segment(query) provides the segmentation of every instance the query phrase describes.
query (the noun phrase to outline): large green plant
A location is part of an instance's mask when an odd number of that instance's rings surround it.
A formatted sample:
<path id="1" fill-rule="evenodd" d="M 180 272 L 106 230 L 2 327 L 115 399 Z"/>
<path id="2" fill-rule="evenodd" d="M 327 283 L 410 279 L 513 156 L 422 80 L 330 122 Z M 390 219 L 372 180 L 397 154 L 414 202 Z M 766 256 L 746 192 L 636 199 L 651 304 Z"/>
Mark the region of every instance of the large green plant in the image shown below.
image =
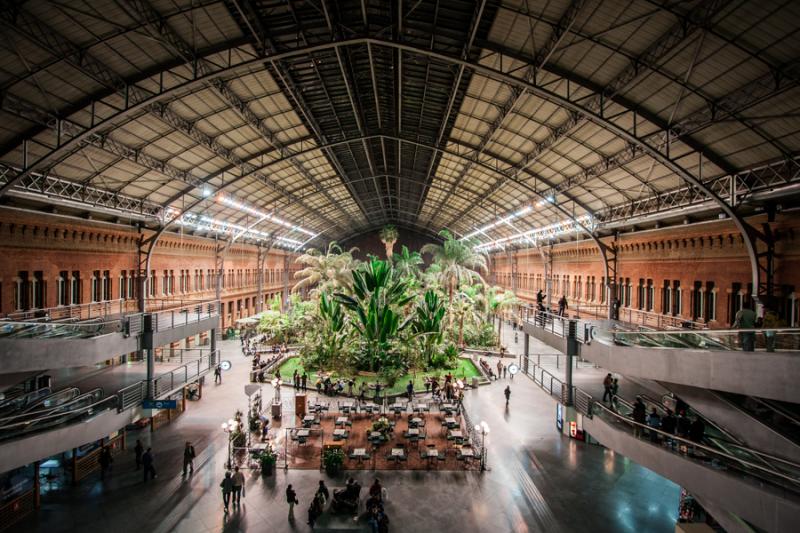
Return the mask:
<path id="1" fill-rule="evenodd" d="M 419 252 L 412 252 L 404 245 L 403 245 L 399 254 L 393 256 L 394 262 L 394 268 L 399 275 L 405 277 L 416 277 L 419 273 L 419 268 L 424 262 Z"/>
<path id="2" fill-rule="evenodd" d="M 476 252 L 469 244 L 456 239 L 448 230 L 441 230 L 440 235 L 445 241 L 441 244 L 428 243 L 421 250 L 422 254 L 430 254 L 439 266 L 441 285 L 446 288 L 449 300 L 453 300 L 456 290 L 460 285 L 474 281 L 483 282 L 483 279 L 478 271 L 487 271 L 486 256 Z"/>
<path id="3" fill-rule="evenodd" d="M 446 311 L 445 304 L 437 293 L 432 290 L 427 290 L 421 300 L 416 303 L 410 325 L 413 334 L 419 345 L 422 359 L 426 365 L 430 365 L 434 355 L 442 342 L 444 319 Z"/>
<path id="4" fill-rule="evenodd" d="M 359 366 L 366 367 L 370 370 L 377 371 L 385 364 L 397 365 L 396 356 L 391 345 L 398 333 L 406 327 L 408 320 L 402 320 L 401 310 L 412 298 L 406 291 L 408 285 L 406 280 L 396 275 L 388 262 L 374 259 L 353 270 L 353 285 L 351 294 L 340 292 L 335 293 L 336 300 L 352 313 L 351 324 L 362 341 L 362 357 L 358 360 Z"/>
<path id="5" fill-rule="evenodd" d="M 313 248 L 298 257 L 294 262 L 306 265 L 303 269 L 295 273 L 294 277 L 299 280 L 291 290 L 297 292 L 304 288 L 311 288 L 312 296 L 326 291 L 348 289 L 352 283 L 352 270 L 356 264 L 353 254 L 356 248 L 345 251 L 334 241 L 329 244 L 325 254 Z"/>

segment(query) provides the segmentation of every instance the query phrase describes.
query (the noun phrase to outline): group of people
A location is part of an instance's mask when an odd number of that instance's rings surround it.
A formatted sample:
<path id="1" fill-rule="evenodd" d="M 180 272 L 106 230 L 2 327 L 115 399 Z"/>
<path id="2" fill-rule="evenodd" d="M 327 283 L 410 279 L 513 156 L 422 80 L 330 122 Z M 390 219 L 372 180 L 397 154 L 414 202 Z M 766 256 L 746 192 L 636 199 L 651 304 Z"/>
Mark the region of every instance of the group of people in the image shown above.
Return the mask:
<path id="1" fill-rule="evenodd" d="M 651 408 L 651 412 L 647 415 L 645 403 L 638 396 L 633 407 L 632 417 L 635 422 L 670 435 L 676 435 L 681 438 L 688 439 L 696 443 L 701 443 L 705 433 L 705 425 L 702 419 L 696 416 L 691 418 L 687 415 L 685 410 L 681 410 L 677 417 L 668 409 L 663 417 L 659 414 L 656 407 Z M 651 441 L 657 443 L 662 440 L 658 431 L 649 431 L 649 437 Z M 641 426 L 634 426 L 634 435 L 638 438 L 644 434 Z M 665 440 L 669 444 L 670 439 L 668 435 Z"/>
<path id="2" fill-rule="evenodd" d="M 243 473 L 239 471 L 239 466 L 235 466 L 233 472 L 227 470 L 220 486 L 222 490 L 222 494 L 225 514 L 229 513 L 229 507 L 232 498 L 234 509 L 241 507 L 241 499 L 245 494 L 245 479 Z"/>

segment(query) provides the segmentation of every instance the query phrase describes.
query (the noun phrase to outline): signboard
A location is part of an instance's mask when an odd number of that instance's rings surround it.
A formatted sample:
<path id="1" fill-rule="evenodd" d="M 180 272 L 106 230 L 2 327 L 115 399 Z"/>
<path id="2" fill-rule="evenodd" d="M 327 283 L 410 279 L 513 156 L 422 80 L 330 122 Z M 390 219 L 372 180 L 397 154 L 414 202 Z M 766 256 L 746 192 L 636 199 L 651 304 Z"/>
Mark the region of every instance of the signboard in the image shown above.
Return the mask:
<path id="1" fill-rule="evenodd" d="M 142 406 L 146 409 L 177 409 L 177 400 L 144 400 Z"/>
<path id="2" fill-rule="evenodd" d="M 560 431 L 564 430 L 563 429 L 563 405 L 560 403 L 557 404 L 556 421 L 557 429 Z"/>
<path id="3" fill-rule="evenodd" d="M 514 363 L 513 363 L 508 366 L 508 371 L 512 376 L 518 373 L 519 371 L 519 367 Z"/>
<path id="4" fill-rule="evenodd" d="M 230 361 L 227 360 L 225 361 L 220 362 L 219 367 L 220 365 L 221 370 L 226 371 L 230 370 L 232 367 L 232 365 Z"/>

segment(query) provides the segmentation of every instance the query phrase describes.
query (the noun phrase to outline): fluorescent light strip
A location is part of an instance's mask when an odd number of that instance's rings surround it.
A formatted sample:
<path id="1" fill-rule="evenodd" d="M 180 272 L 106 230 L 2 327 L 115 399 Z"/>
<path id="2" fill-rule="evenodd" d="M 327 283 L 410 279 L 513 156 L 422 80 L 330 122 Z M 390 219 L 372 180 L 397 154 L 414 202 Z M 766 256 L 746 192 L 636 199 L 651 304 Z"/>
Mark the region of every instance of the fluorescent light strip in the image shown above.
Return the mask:
<path id="1" fill-rule="evenodd" d="M 525 215 L 532 211 L 532 206 L 525 206 L 523 209 L 487 225 L 477 229 L 469 234 L 464 236 L 459 240 L 465 240 L 470 239 L 480 233 L 485 233 L 489 230 L 497 226 L 504 224 L 511 222 L 510 221 Z"/>
<path id="2" fill-rule="evenodd" d="M 551 225 L 520 233 L 474 247 L 476 251 L 484 252 L 499 248 L 503 248 L 505 244 L 517 241 L 528 241 L 535 245 L 538 240 L 544 237 L 561 235 L 566 233 L 584 231 L 580 224 L 590 223 L 591 230 L 591 217 L 588 215 L 583 215 L 576 219 L 559 222 Z"/>
<path id="3" fill-rule="evenodd" d="M 217 198 L 219 202 L 225 205 L 248 213 L 260 218 L 263 218 L 277 224 L 312 237 L 316 236 L 317 234 L 298 225 L 293 224 L 270 214 L 265 213 L 236 200 L 229 196 L 219 195 Z"/>

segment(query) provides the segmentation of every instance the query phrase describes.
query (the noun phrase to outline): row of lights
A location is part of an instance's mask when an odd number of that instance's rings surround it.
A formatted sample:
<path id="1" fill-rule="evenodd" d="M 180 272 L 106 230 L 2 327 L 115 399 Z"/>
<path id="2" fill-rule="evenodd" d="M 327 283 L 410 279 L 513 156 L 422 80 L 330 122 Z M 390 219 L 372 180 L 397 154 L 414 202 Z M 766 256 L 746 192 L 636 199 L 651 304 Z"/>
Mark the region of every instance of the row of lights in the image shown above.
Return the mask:
<path id="1" fill-rule="evenodd" d="M 262 241 L 270 237 L 270 233 L 230 222 L 192 213 L 185 213 L 178 219 L 179 211 L 171 208 L 167 212 L 167 220 L 175 222 L 180 225 L 191 227 L 200 231 L 207 231 L 226 234 L 239 233 L 249 238 Z M 309 237 L 303 241 L 282 236 L 275 237 L 276 242 L 297 251 L 319 235 L 319 234 L 275 216 L 270 213 L 265 213 L 233 198 L 219 193 L 216 198 L 217 202 L 229 207 L 242 211 L 256 217 L 261 221 L 266 220 Z M 203 196 L 211 196 L 210 189 L 204 189 Z"/>
<path id="2" fill-rule="evenodd" d="M 563 221 L 539 228 L 520 233 L 477 246 L 475 250 L 481 252 L 487 252 L 504 247 L 504 245 L 514 242 L 528 242 L 535 245 L 538 241 L 545 237 L 551 237 L 573 232 L 583 231 L 582 225 L 589 225 L 591 230 L 592 217 L 587 214 L 574 219 Z"/>
<path id="3" fill-rule="evenodd" d="M 480 233 L 485 233 L 489 230 L 500 225 L 506 224 L 517 218 L 521 217 L 531 212 L 533 208 L 530 206 L 525 206 L 524 208 L 514 213 L 476 230 L 464 236 L 459 240 L 468 240 L 474 237 Z"/>

